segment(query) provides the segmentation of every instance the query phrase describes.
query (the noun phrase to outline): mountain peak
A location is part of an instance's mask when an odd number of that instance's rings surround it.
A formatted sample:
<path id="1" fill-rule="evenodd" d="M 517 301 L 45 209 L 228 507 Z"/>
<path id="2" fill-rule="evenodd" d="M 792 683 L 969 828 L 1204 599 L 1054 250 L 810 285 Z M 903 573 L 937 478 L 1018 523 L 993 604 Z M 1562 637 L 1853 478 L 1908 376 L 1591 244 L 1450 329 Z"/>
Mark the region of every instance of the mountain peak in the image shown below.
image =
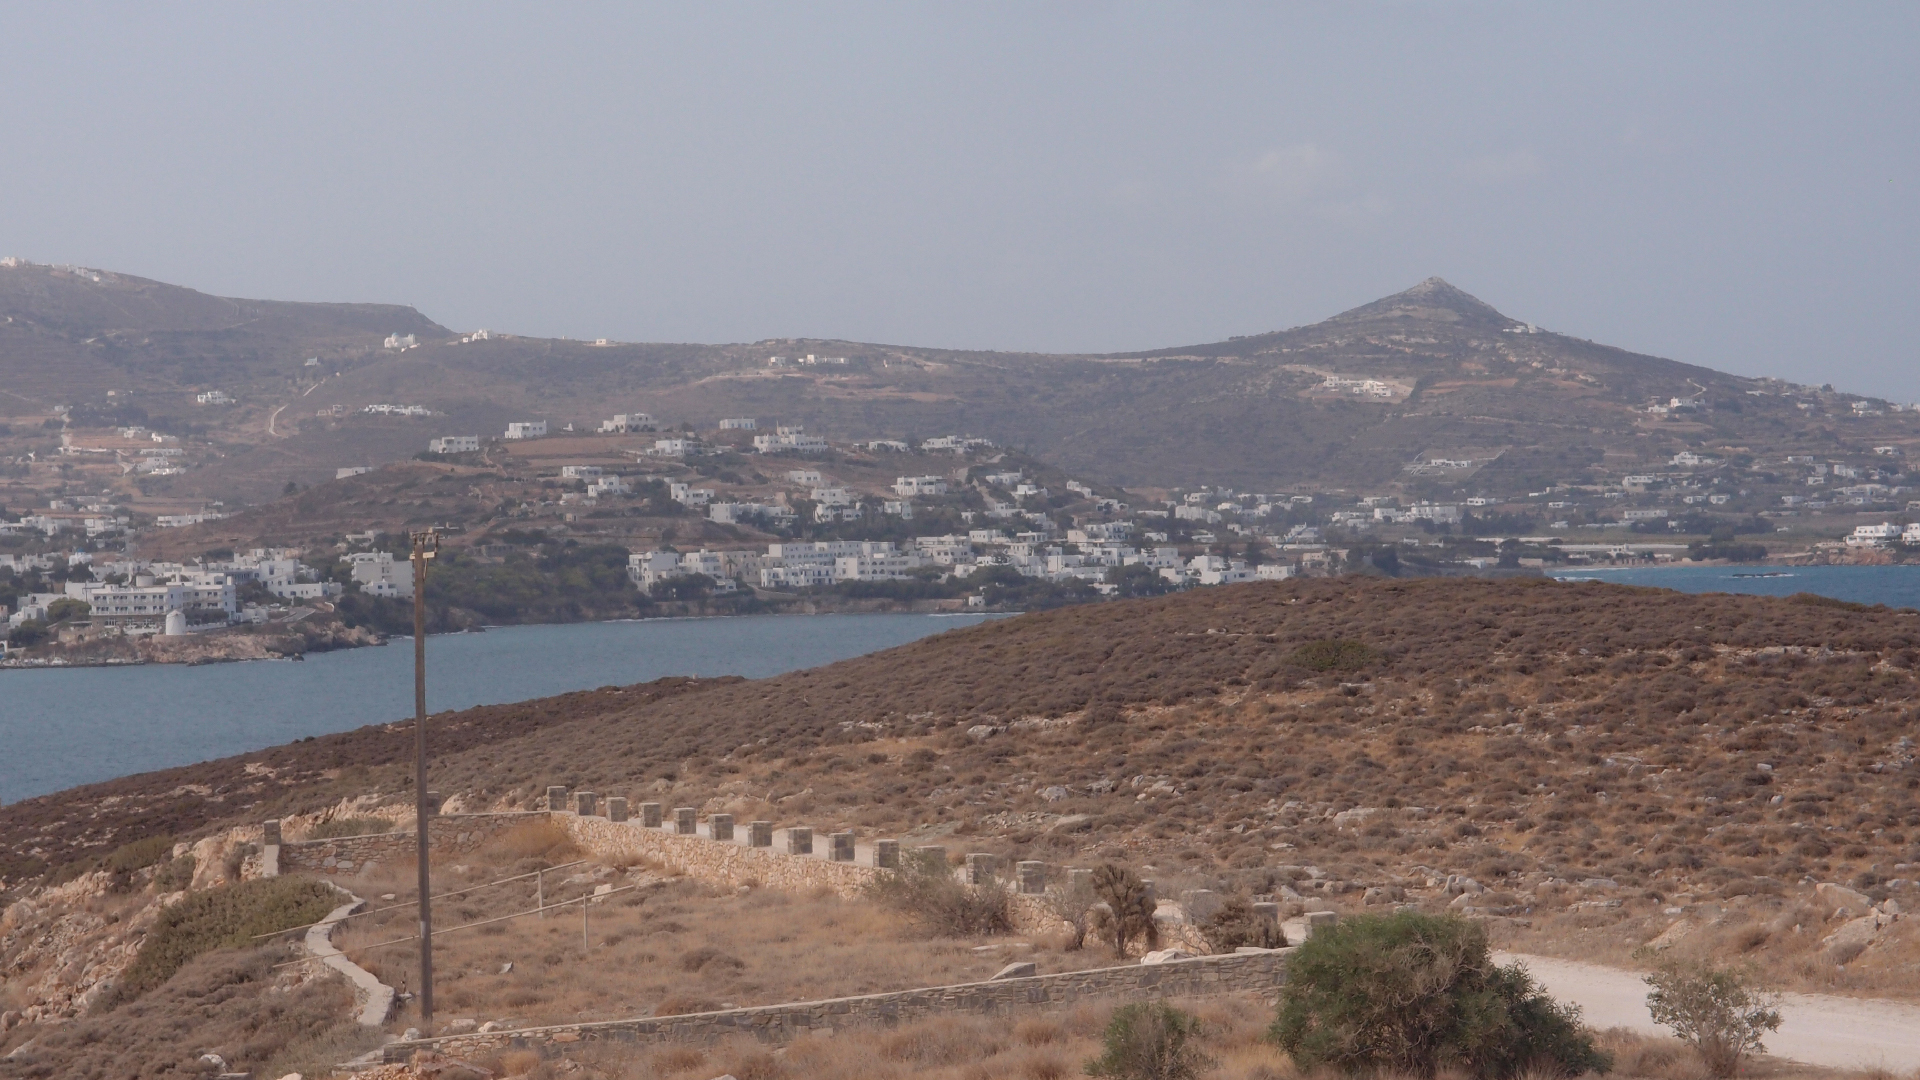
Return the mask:
<path id="1" fill-rule="evenodd" d="M 1516 322 L 1491 306 L 1435 275 L 1408 289 L 1334 316 L 1330 321 L 1339 322 L 1379 319 L 1410 319 L 1456 323 L 1479 323 L 1503 328 Z"/>

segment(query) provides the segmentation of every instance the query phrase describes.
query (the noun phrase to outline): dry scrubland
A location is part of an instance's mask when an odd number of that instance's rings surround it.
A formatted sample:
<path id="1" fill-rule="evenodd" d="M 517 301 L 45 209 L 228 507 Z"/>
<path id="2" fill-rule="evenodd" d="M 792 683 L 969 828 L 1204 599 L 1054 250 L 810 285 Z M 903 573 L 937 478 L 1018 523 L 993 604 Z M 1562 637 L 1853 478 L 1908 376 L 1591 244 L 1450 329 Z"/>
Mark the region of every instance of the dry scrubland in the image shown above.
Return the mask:
<path id="1" fill-rule="evenodd" d="M 563 868 L 546 876 L 546 902 L 571 900 L 605 885 L 624 890 L 590 906 L 584 938 L 580 905 L 450 934 L 435 940 L 436 1012 L 442 1022 L 461 1017 L 533 1026 L 706 1011 L 985 980 L 1012 959 L 1035 960 L 1048 972 L 1104 966 L 1114 961 L 1103 950 L 1063 951 L 1057 942 L 1036 939 L 1020 949 L 1004 939 L 932 938 L 916 932 L 900 915 L 870 902 L 761 889 L 723 890 L 657 873 L 648 867 L 593 864 Z M 436 869 L 436 889 L 458 890 L 571 862 L 581 856 L 558 826 L 540 822 L 518 827 L 478 853 Z M 401 907 L 352 920 L 334 942 L 382 980 L 403 990 L 417 981 L 418 953 L 408 944 L 368 951 L 363 946 L 412 934 L 414 909 Z M 434 905 L 435 925 L 441 929 L 536 908 L 536 882 L 530 879 L 487 888 Z M 412 893 L 412 868 L 397 865 L 353 880 L 355 891 L 374 899 L 387 892 L 403 900 Z M 390 1025 L 395 1033 L 418 1021 L 417 1008 L 406 1003 Z"/>
<path id="2" fill-rule="evenodd" d="M 1056 1080 L 1084 1076 L 1083 1064 L 1100 1053 L 1100 1035 L 1113 1010 L 1084 1006 L 1011 1022 L 1002 1018 L 946 1018 L 907 1025 L 891 1031 L 849 1031 L 826 1038 L 806 1038 L 784 1048 L 769 1048 L 743 1039 L 704 1047 L 680 1046 L 630 1052 L 586 1050 L 562 1060 L 542 1062 L 531 1052 L 508 1052 L 471 1062 L 498 1075 L 538 1080 L 702 1080 L 730 1074 L 741 1080 Z M 1272 1010 L 1247 999 L 1213 998 L 1173 1003 L 1199 1017 L 1211 1065 L 1198 1080 L 1337 1080 L 1338 1073 L 1304 1073 L 1263 1037 L 1273 1018 Z M 1614 1057 L 1614 1080 L 1709 1080 L 1695 1053 L 1675 1040 L 1646 1038 L 1618 1029 L 1600 1033 L 1595 1043 Z M 1762 1057 L 1747 1060 L 1740 1074 L 1749 1080 L 1902 1080 L 1892 1073 L 1824 1070 Z M 356 1074 L 356 1080 L 474 1080 L 478 1073 L 461 1074 L 451 1061 L 442 1061 L 430 1073 L 399 1065 Z M 1444 1072 L 1432 1080 L 1467 1080 L 1466 1076 Z M 1413 1080 L 1388 1074 L 1376 1080 Z"/>
<path id="3" fill-rule="evenodd" d="M 1911 996 L 1918 941 L 1904 918 L 1843 966 L 1818 948 L 1852 901 L 1813 895 L 1812 882 L 1832 881 L 1913 906 L 1920 823 L 1912 736 L 1920 614 L 1803 599 L 1687 595 L 1598 584 L 1346 579 L 1242 586 L 1040 614 L 956 631 L 881 654 L 767 680 L 668 680 L 436 717 L 435 786 L 467 809 L 529 807 L 550 783 L 754 818 L 1081 866 L 1114 858 L 1158 879 L 1163 897 L 1189 886 L 1357 908 L 1370 901 L 1467 905 L 1491 920 L 1500 945 L 1586 958 L 1634 962 L 1658 949 L 1750 959 L 1785 986 Z M 317 810 L 375 791 L 405 801 L 412 734 L 405 723 L 322 737 L 218 762 L 135 777 L 0 808 L 0 868 L 14 899 L 112 859 L 131 840 L 196 837 L 233 825 Z M 639 971 L 647 955 L 672 978 L 637 975 L 613 994 L 563 977 L 577 938 L 548 929 L 553 945 L 502 952 L 508 933 L 451 938 L 443 1016 L 461 992 L 510 994 L 525 980 L 558 1006 L 611 1015 L 728 1001 L 810 997 L 759 942 L 888 933 L 883 917 L 809 898 L 717 897 L 678 884 L 608 908 L 606 954 Z M 851 988 L 911 985 L 996 966 L 929 942 L 873 957 L 843 946 L 823 968 Z M 2 942 L 10 993 L 42 971 L 13 969 L 34 943 Z M 1458 902 L 1442 887 L 1455 874 L 1485 886 Z M 511 958 L 517 978 L 485 974 Z"/>
<path id="4" fill-rule="evenodd" d="M 436 722 L 436 785 L 468 806 L 533 806 L 548 783 L 719 811 L 1061 862 L 1115 858 L 1150 867 L 1163 881 L 1268 893 L 1317 865 L 1335 897 L 1353 883 L 1414 891 L 1455 872 L 1487 884 L 1491 913 L 1537 917 L 1584 901 L 1621 900 L 1622 908 L 1579 912 L 1584 921 L 1640 918 L 1676 903 L 1790 905 L 1804 879 L 1841 881 L 1880 901 L 1920 853 L 1912 716 L 1920 654 L 1920 614 L 1814 600 L 1702 595 L 1594 584 L 1349 578 L 1205 590 L 1149 601 L 1078 608 L 968 628 L 880 654 L 766 680 L 670 680 L 447 715 Z M 409 729 L 397 725 L 323 737 L 221 762 L 117 781 L 0 809 L 10 881 L 151 832 L 179 833 L 310 809 L 377 789 L 405 798 Z M 1618 884 L 1601 896 L 1572 886 L 1594 877 Z"/>

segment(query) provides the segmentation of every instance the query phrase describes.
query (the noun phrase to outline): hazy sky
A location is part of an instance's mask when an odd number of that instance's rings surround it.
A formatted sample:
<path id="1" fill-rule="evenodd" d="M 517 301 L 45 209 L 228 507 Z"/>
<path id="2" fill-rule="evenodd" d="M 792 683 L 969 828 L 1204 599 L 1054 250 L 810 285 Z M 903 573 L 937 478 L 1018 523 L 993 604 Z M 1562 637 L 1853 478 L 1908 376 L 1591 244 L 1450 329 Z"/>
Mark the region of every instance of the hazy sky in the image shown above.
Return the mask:
<path id="1" fill-rule="evenodd" d="M 815 3 L 800 4 L 0 5 L 0 253 L 121 270 L 233 296 L 407 302 L 448 326 L 630 340 L 736 341 L 801 334 L 909 344 L 1068 351 L 1157 348 L 1308 323 L 1438 274 L 1514 316 L 1555 330 L 1746 374 L 1770 374 L 1907 400 L 1920 399 L 1919 4 L 993 4 Z"/>

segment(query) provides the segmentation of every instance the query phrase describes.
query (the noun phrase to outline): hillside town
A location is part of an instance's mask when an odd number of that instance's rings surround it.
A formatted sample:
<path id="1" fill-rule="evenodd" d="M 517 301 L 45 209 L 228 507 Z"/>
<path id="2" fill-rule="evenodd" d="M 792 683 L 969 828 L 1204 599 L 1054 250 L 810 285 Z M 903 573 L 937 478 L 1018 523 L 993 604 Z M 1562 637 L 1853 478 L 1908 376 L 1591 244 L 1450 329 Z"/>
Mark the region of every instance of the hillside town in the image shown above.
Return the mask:
<path id="1" fill-rule="evenodd" d="M 1243 492 L 1222 486 L 1139 492 L 1081 479 L 972 435 L 834 441 L 799 426 L 730 416 L 702 431 L 636 411 L 578 424 L 514 419 L 495 435 L 451 433 L 428 437 L 420 459 L 462 469 L 480 461 L 515 463 L 520 479 L 489 521 L 444 522 L 448 542 L 479 557 L 498 557 L 497 531 L 532 528 L 625 550 L 625 580 L 643 595 L 780 598 L 916 582 L 969 607 L 988 608 L 989 583 L 1039 581 L 1088 599 L 1361 570 L 1419 574 L 1538 573 L 1556 568 L 1716 559 L 1754 562 L 1898 560 L 1920 553 L 1920 525 L 1903 451 L 1890 445 L 1854 457 L 1790 455 L 1775 463 L 1679 451 L 1656 470 L 1624 473 L 1607 484 L 1549 484 L 1521 494 L 1477 484 L 1500 454 L 1450 450 L 1419 455 L 1393 493 Z M 46 626 L 83 619 L 100 633 L 180 635 L 289 618 L 349 594 L 374 600 L 411 600 L 413 579 L 392 538 L 370 528 L 299 539 L 299 545 L 210 550 L 176 560 L 140 558 L 143 538 L 229 522 L 230 508 L 210 504 L 171 514 L 141 515 L 111 489 L 94 496 L 68 494 L 0 515 L 0 597 L 13 647 L 42 641 Z M 62 449 L 108 453 L 129 474 L 151 476 L 181 460 L 180 440 L 135 426 L 114 431 L 112 448 L 66 434 Z M 334 483 L 379 481 L 379 468 L 340 467 Z M 364 414 L 420 418 L 427 409 L 376 403 Z M 606 532 L 610 524 L 665 519 L 651 531 Z"/>

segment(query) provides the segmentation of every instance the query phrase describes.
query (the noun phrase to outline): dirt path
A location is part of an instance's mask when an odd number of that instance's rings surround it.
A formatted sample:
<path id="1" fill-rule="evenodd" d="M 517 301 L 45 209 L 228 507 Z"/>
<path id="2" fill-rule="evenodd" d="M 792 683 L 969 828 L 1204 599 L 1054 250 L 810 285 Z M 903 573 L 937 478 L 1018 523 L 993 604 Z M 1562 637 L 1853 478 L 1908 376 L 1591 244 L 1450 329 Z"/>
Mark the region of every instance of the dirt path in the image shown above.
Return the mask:
<path id="1" fill-rule="evenodd" d="M 1886 1068 L 1900 1073 L 1920 1068 L 1920 1006 L 1893 1001 L 1824 995 L 1786 994 L 1782 1006 L 1784 1021 L 1779 1031 L 1765 1039 L 1770 1054 L 1813 1065 L 1841 1068 Z M 1638 973 L 1596 965 L 1541 956 L 1497 953 L 1498 961 L 1521 960 L 1553 997 L 1581 1005 L 1586 1023 L 1597 1028 L 1622 1027 L 1653 1034 L 1670 1034 L 1653 1024 L 1645 1003 L 1647 988 Z"/>

